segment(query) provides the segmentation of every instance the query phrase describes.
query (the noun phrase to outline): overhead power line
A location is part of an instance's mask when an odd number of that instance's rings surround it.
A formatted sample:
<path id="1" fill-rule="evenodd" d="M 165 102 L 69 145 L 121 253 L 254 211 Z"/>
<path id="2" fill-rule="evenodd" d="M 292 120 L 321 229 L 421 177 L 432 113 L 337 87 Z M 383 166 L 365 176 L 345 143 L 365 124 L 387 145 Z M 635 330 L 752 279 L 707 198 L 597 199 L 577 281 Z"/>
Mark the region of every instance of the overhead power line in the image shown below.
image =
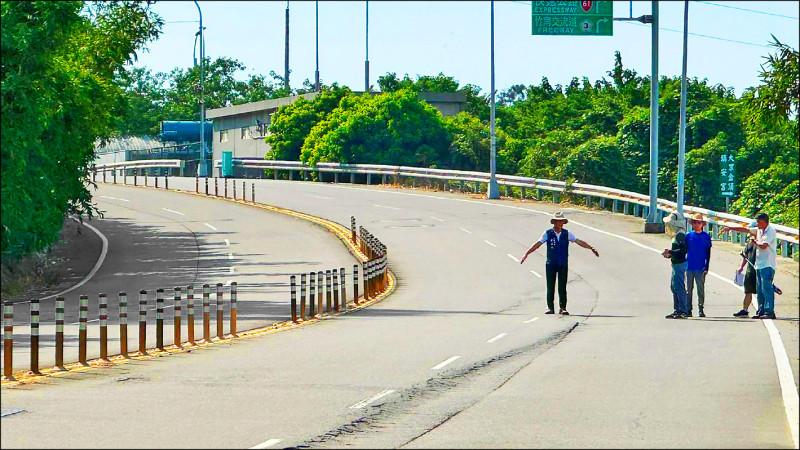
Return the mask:
<path id="1" fill-rule="evenodd" d="M 748 45 L 754 46 L 765 47 L 770 47 L 770 45 L 735 40 L 713 36 L 690 32 L 687 33 L 691 35 L 729 42 Z M 659 30 L 669 31 L 674 32 L 681 33 L 684 31 L 669 28 L 659 27 Z M 643 24 L 632 22 L 623 22 L 623 23 L 635 25 L 640 26 L 649 27 L 650 25 Z"/>
<path id="2" fill-rule="evenodd" d="M 689 32 L 688 34 L 701 37 L 704 37 L 717 40 L 735 43 L 747 45 L 763 47 L 770 47 L 769 45 L 735 40 L 720 37 Z M 620 22 L 622 23 L 635 25 L 639 26 L 650 27 L 650 25 L 633 22 Z M 659 30 L 661 30 L 682 33 L 682 30 L 677 30 L 663 27 L 659 27 Z M 522 4 L 527 6 L 531 6 L 530 2 L 515 0 L 510 0 L 514 3 Z M 706 3 L 718 6 L 726 6 L 705 2 L 697 2 L 700 3 Z M 760 11 L 751 11 L 755 13 Z M 792 18 L 793 17 L 785 16 L 784 17 Z M 735 8 L 739 10 L 743 8 Z"/>
<path id="3" fill-rule="evenodd" d="M 694 3 L 699 3 L 711 5 L 721 7 L 740 10 L 755 13 L 779 17 L 796 20 L 800 20 L 800 18 L 796 17 L 778 14 L 761 11 L 754 10 L 731 6 L 702 1 L 697 1 Z"/>

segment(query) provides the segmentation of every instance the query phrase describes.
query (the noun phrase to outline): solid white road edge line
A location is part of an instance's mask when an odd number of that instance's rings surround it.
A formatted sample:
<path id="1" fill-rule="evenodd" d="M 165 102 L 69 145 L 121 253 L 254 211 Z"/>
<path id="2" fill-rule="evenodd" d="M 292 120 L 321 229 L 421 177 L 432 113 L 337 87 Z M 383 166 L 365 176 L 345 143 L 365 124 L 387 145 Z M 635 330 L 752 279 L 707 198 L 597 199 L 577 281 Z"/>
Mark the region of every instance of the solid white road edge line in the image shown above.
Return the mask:
<path id="1" fill-rule="evenodd" d="M 351 409 L 357 409 L 362 408 L 373 402 L 394 392 L 396 390 L 385 390 L 367 399 L 361 401 L 349 407 Z"/>
<path id="2" fill-rule="evenodd" d="M 208 223 L 203 223 L 210 228 L 215 231 L 217 231 L 217 228 L 216 228 L 210 224 Z"/>
<path id="3" fill-rule="evenodd" d="M 181 212 L 173 210 L 166 208 L 161 208 L 164 210 L 173 213 L 183 216 L 185 216 L 185 214 Z"/>
<path id="4" fill-rule="evenodd" d="M 491 242 L 487 240 L 484 240 L 485 243 L 493 247 L 496 247 L 496 245 Z"/>
<path id="5" fill-rule="evenodd" d="M 249 448 L 251 449 L 262 449 L 270 447 L 275 445 L 282 441 L 281 439 L 270 439 L 262 443 L 252 447 Z"/>
<path id="6" fill-rule="evenodd" d="M 99 269 L 103 263 L 108 251 L 108 239 L 96 228 L 84 222 L 83 225 L 91 230 L 99 236 L 102 242 L 102 248 L 101 253 L 93 268 L 85 278 L 75 285 L 61 292 L 41 298 L 40 300 L 44 300 L 63 295 L 83 285 L 93 277 Z M 78 220 L 73 217 L 76 222 L 80 222 Z"/>
<path id="7" fill-rule="evenodd" d="M 501 333 L 485 342 L 487 343 L 491 343 L 503 338 L 504 337 L 508 334 L 506 333 Z"/>
<path id="8" fill-rule="evenodd" d="M 442 368 L 456 360 L 462 357 L 458 355 L 450 358 L 442 362 L 431 368 L 431 370 L 437 370 Z"/>
<path id="9" fill-rule="evenodd" d="M 535 317 L 533 318 L 523 322 L 524 323 L 531 323 L 539 319 L 539 317 Z"/>
<path id="10" fill-rule="evenodd" d="M 794 442 L 794 448 L 799 448 L 799 440 L 797 429 L 797 425 L 800 420 L 800 408 L 798 408 L 797 387 L 794 382 L 790 367 L 778 363 L 778 353 L 786 353 L 785 348 L 780 340 L 780 351 L 776 343 L 772 342 L 773 351 L 775 356 L 780 379 L 787 378 L 791 381 L 789 392 L 785 391 L 782 383 L 781 386 L 787 418 L 791 428 Z M 471 203 L 538 213 L 548 216 L 552 214 L 543 211 L 515 206 L 481 201 L 444 197 L 422 194 L 361 188 L 338 185 L 327 187 L 374 192 L 421 197 L 439 200 L 446 200 Z M 600 233 L 615 237 L 647 250 L 660 254 L 660 251 L 625 237 L 611 233 L 571 220 L 571 222 Z M 722 277 L 710 271 L 709 274 L 726 282 L 742 290 L 743 288 L 735 285 L 732 281 Z M 791 404 L 786 402 L 786 398 L 790 399 Z M 784 374 L 787 369 L 788 373 Z"/>
<path id="11" fill-rule="evenodd" d="M 510 254 L 507 254 L 507 256 L 513 260 L 518 263 L 521 261 L 514 256 Z"/>
<path id="12" fill-rule="evenodd" d="M 542 275 L 539 274 L 533 270 L 530 270 L 530 272 L 539 278 L 543 278 Z"/>
<path id="13" fill-rule="evenodd" d="M 792 438 L 794 442 L 794 449 L 798 448 L 799 429 L 798 419 L 800 412 L 800 398 L 797 394 L 797 389 L 795 385 L 788 357 L 780 337 L 780 333 L 775 326 L 772 319 L 762 320 L 769 334 L 778 368 L 778 374 L 787 417 L 790 427 Z"/>

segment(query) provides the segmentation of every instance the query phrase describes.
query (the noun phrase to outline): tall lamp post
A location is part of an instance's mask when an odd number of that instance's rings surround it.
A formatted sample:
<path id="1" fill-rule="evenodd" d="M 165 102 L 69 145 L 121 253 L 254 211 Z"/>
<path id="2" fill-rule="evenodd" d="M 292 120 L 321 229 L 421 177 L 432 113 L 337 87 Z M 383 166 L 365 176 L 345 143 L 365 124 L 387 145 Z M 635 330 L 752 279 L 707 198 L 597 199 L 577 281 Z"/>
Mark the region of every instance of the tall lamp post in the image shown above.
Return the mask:
<path id="1" fill-rule="evenodd" d="M 677 180 L 677 211 L 679 216 L 683 218 L 684 188 L 684 172 L 685 150 L 686 111 L 687 83 L 686 77 L 687 73 L 687 57 L 688 35 L 688 10 L 689 2 L 686 0 L 684 7 L 683 55 L 682 66 L 681 93 L 680 116 L 679 141 L 678 167 Z"/>
<path id="2" fill-rule="evenodd" d="M 491 65 L 491 76 L 490 125 L 490 140 L 491 144 L 490 163 L 490 180 L 487 187 L 487 199 L 500 199 L 499 188 L 496 179 L 496 146 L 495 123 L 495 80 L 494 57 L 494 0 L 491 3 Z"/>
<path id="3" fill-rule="evenodd" d="M 369 85 L 370 87 L 369 80 L 369 71 L 368 48 L 368 19 L 369 15 L 368 10 L 368 1 L 366 1 L 366 35 L 365 44 L 366 48 L 365 59 L 365 92 L 370 92 Z"/>
<path id="4" fill-rule="evenodd" d="M 645 226 L 644 233 L 664 233 L 664 226 L 657 208 L 658 182 L 658 133 L 659 113 L 658 42 L 658 0 L 652 0 L 651 47 L 651 79 L 650 102 L 650 176 L 649 199 L 649 211 Z"/>
<path id="5" fill-rule="evenodd" d="M 315 51 L 316 59 L 315 82 L 315 91 L 318 92 L 320 91 L 319 63 L 318 38 L 318 1 L 315 1 L 315 29 L 316 53 Z"/>
<path id="6" fill-rule="evenodd" d="M 203 83 L 204 77 L 204 73 L 203 69 L 204 63 L 204 37 L 202 21 L 202 13 L 198 2 L 195 0 L 194 2 L 197 7 L 199 14 L 199 31 L 198 31 L 200 38 L 200 72 L 199 76 L 200 92 L 200 121 L 201 163 L 198 168 L 198 176 L 208 177 L 208 170 L 206 158 L 205 143 L 205 122 L 204 99 L 204 87 Z"/>

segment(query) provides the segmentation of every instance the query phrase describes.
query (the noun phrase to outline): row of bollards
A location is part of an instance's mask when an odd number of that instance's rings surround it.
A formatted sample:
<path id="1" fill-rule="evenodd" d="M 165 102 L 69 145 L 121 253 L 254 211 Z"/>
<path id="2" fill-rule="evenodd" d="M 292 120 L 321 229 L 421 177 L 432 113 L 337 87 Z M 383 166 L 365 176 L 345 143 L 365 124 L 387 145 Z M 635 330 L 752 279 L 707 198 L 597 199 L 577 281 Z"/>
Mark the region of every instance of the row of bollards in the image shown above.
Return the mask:
<path id="1" fill-rule="evenodd" d="M 299 313 L 298 315 L 297 275 L 290 275 L 290 304 L 292 321 L 297 322 L 332 311 L 346 311 L 348 302 L 346 293 L 345 268 L 308 273 L 308 286 L 306 282 L 306 274 L 300 274 L 299 297 Z M 363 283 L 363 300 L 367 301 L 376 297 L 385 290 L 388 284 L 387 257 L 387 248 L 364 228 L 360 226 L 358 236 L 355 230 L 355 218 L 351 216 L 351 238 L 354 245 L 358 246 L 363 254 L 367 256 L 367 261 L 363 263 L 362 270 L 364 276 Z M 360 302 L 359 264 L 353 264 L 353 303 L 357 306 Z M 325 307 L 323 310 L 323 289 L 325 292 Z M 341 279 L 341 289 L 339 284 Z"/>
<path id="2" fill-rule="evenodd" d="M 3 374 L 6 379 L 13 379 L 13 304 L 4 304 L 3 309 L 4 333 L 4 369 Z M 30 303 L 30 371 L 35 374 L 40 374 L 39 361 L 39 299 L 33 299 Z M 55 365 L 64 371 L 64 297 L 58 297 L 55 302 Z M 88 295 L 79 295 L 79 311 L 78 362 L 88 366 L 87 352 Z M 108 301 L 106 293 L 99 293 L 100 360 L 108 361 Z M 118 302 L 120 337 L 119 355 L 128 358 L 127 307 L 127 292 L 118 292 Z M 139 356 L 147 356 L 147 316 L 148 290 L 140 290 L 139 295 Z M 173 345 L 178 348 L 183 348 L 181 319 L 182 309 L 183 291 L 181 287 L 175 287 L 173 299 Z M 158 288 L 156 292 L 156 348 L 161 351 L 165 351 L 164 338 L 164 289 Z M 188 344 L 196 345 L 194 329 L 194 287 L 190 284 L 186 289 Z M 204 284 L 202 296 L 203 314 L 203 342 L 211 342 L 209 303 L 211 288 L 209 284 Z M 222 283 L 216 283 L 217 339 L 225 339 L 223 330 L 224 312 L 223 307 L 224 295 Z M 237 337 L 237 282 L 232 282 L 230 286 L 230 314 L 229 335 Z"/>
<path id="3" fill-rule="evenodd" d="M 237 185 L 235 178 L 231 180 L 232 190 L 232 197 L 235 201 L 238 199 L 236 187 Z M 246 196 L 247 191 L 246 188 L 246 183 L 243 179 L 241 190 L 241 201 L 247 201 Z M 219 198 L 219 185 L 218 178 L 214 176 L 214 196 Z M 223 178 L 223 182 L 224 198 L 228 198 L 228 178 Z M 255 183 L 251 181 L 251 194 L 250 201 L 255 204 Z M 209 178 L 205 178 L 205 184 L 204 189 L 205 195 L 209 195 Z M 196 176 L 196 193 L 200 194 L 199 176 Z"/>
<path id="4" fill-rule="evenodd" d="M 113 169 L 102 169 L 102 182 L 107 183 L 107 172 L 111 171 L 112 180 L 112 184 L 117 184 L 117 171 L 121 171 L 123 175 L 123 184 L 127 184 L 127 170 L 133 170 L 133 185 L 138 187 L 138 180 L 137 171 L 141 170 L 143 174 L 145 187 L 149 187 L 148 175 L 147 174 L 146 169 L 128 169 L 124 166 L 120 169 L 115 168 Z M 164 190 L 169 189 L 169 173 L 163 175 L 164 181 L 163 186 Z M 96 183 L 97 177 L 97 169 L 94 165 L 91 169 L 92 177 L 92 181 Z M 153 176 L 155 188 L 159 188 L 159 176 Z"/>

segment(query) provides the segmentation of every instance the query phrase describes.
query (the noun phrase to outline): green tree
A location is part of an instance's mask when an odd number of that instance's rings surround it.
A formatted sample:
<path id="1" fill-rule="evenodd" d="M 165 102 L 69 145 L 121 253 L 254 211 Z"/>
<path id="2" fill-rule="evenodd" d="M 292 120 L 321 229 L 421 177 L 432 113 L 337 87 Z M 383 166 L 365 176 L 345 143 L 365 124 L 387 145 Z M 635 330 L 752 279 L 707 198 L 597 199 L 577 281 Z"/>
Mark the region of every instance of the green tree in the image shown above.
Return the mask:
<path id="1" fill-rule="evenodd" d="M 2 18 L 2 145 L 2 256 L 19 257 L 48 246 L 56 239 L 66 213 L 74 212 L 92 215 L 96 213 L 88 187 L 87 169 L 94 157 L 94 144 L 97 139 L 109 136 L 113 130 L 112 112 L 119 101 L 120 90 L 114 83 L 115 75 L 136 58 L 136 52 L 158 36 L 163 21 L 144 4 L 137 2 L 84 2 L 4 1 L 0 3 Z"/>

